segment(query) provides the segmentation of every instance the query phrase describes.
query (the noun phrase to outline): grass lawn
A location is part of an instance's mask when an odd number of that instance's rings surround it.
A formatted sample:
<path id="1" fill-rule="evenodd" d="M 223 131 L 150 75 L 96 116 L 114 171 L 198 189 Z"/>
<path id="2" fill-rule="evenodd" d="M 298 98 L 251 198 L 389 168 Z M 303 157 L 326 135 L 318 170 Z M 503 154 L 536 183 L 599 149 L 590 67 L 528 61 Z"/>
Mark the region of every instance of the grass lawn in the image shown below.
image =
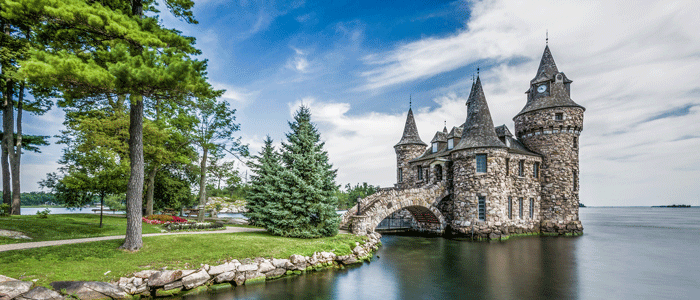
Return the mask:
<path id="1" fill-rule="evenodd" d="M 123 235 L 126 231 L 126 217 L 110 216 L 105 215 L 103 219 L 103 228 L 99 228 L 99 215 L 87 214 L 50 214 L 47 219 L 42 219 L 35 215 L 24 215 L 18 216 L 0 217 L 0 229 L 4 229 L 22 232 L 33 239 L 29 240 L 0 237 L 0 244 L 8 244 L 30 242 L 56 240 L 84 238 L 106 236 Z M 152 225 L 143 223 L 143 233 L 159 233 L 162 229 L 157 225 Z"/>
<path id="2" fill-rule="evenodd" d="M 363 237 L 346 234 L 340 234 L 334 237 L 315 239 L 301 239 L 280 237 L 261 232 L 245 233 L 160 236 L 154 237 L 144 237 L 144 247 L 137 252 L 132 253 L 116 249 L 124 242 L 119 240 L 105 241 L 0 252 L 0 274 L 27 281 L 37 279 L 37 284 L 47 286 L 50 282 L 65 280 L 86 280 L 111 281 L 144 269 L 159 269 L 166 266 L 170 269 L 197 269 L 202 264 L 216 265 L 225 260 L 261 257 L 287 258 L 292 254 L 311 255 L 317 251 L 332 251 L 338 255 L 349 255 L 356 242 L 364 242 Z"/>

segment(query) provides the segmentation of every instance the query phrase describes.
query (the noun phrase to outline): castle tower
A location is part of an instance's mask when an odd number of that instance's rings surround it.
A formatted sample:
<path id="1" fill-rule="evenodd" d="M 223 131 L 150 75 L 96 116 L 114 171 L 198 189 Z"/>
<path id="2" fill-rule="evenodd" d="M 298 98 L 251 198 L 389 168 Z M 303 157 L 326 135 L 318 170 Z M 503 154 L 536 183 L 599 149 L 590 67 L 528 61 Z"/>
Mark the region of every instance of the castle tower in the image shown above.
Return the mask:
<path id="1" fill-rule="evenodd" d="M 575 103 L 570 97 L 570 85 L 572 81 L 563 73 L 558 70 L 548 46 L 546 46 L 535 78 L 531 80 L 527 96 L 527 102 L 523 109 L 514 117 L 516 136 L 527 148 L 543 155 L 540 179 L 542 189 L 540 203 L 540 230 L 544 233 L 580 233 L 583 228 L 579 220 L 579 193 L 578 189 L 579 161 L 579 137 L 583 124 L 583 115 L 585 108 Z"/>
<path id="2" fill-rule="evenodd" d="M 505 183 L 505 161 L 507 154 L 507 148 L 499 139 L 496 133 L 481 83 L 478 77 L 473 85 L 467 104 L 467 118 L 464 124 L 461 138 L 451 154 L 453 180 L 454 184 L 453 195 L 455 208 L 451 228 L 457 233 L 472 235 L 482 224 L 491 227 L 503 221 L 502 217 L 506 215 L 502 208 L 506 206 L 507 200 L 506 191 L 501 188 Z"/>
<path id="3" fill-rule="evenodd" d="M 408 187 L 410 182 L 415 182 L 417 177 L 416 171 L 409 167 L 409 161 L 420 156 L 424 152 L 427 145 L 420 139 L 412 110 L 409 108 L 407 117 L 402 137 L 400 141 L 394 146 L 397 157 L 397 187 L 402 188 Z"/>

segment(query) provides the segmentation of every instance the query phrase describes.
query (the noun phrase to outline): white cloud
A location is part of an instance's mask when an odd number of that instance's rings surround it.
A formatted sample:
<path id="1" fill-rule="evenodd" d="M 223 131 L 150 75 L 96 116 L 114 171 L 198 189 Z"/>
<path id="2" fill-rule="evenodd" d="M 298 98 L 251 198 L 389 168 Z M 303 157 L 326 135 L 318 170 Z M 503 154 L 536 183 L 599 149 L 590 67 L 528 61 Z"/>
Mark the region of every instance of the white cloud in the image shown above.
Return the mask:
<path id="1" fill-rule="evenodd" d="M 210 81 L 212 85 L 215 89 L 224 89 L 226 90 L 222 97 L 224 99 L 228 100 L 230 104 L 234 104 L 234 108 L 238 109 L 246 107 L 252 100 L 254 100 L 258 92 L 254 91 L 248 91 L 245 89 L 237 87 L 223 83 Z"/>

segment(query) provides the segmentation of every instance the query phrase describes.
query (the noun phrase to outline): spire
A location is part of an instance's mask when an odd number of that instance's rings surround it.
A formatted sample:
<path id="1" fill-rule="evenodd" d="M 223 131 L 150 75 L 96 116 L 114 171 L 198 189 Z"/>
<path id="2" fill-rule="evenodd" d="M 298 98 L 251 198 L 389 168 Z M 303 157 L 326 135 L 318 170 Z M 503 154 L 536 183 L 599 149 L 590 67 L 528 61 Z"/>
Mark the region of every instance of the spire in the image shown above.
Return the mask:
<path id="1" fill-rule="evenodd" d="M 444 124 L 443 133 L 447 134 L 448 132 L 446 126 L 446 120 L 444 120 Z"/>
<path id="2" fill-rule="evenodd" d="M 541 79 L 552 80 L 555 74 L 559 72 L 556 65 L 549 48 L 546 44 L 537 72 L 533 80 L 533 84 L 535 81 L 539 82 L 540 77 L 545 77 Z"/>
<path id="3" fill-rule="evenodd" d="M 487 147 L 506 147 L 498 138 L 495 131 L 493 123 L 483 90 L 479 76 L 477 76 L 476 81 L 473 87 L 468 102 L 468 113 L 462 134 L 462 138 L 460 142 L 455 148 L 460 149 L 466 148 Z"/>
<path id="4" fill-rule="evenodd" d="M 414 118 L 413 113 L 411 107 L 409 109 L 402 137 L 398 144 L 396 146 L 402 145 L 413 144 L 427 146 L 420 138 L 418 132 L 416 124 Z"/>

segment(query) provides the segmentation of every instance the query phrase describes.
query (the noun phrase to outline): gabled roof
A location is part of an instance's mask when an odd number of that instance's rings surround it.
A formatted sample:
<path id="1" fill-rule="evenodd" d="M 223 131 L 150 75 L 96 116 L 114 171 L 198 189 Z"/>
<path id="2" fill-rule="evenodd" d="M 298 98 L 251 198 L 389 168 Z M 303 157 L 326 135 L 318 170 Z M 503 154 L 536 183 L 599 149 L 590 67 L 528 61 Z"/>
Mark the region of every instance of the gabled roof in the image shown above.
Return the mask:
<path id="1" fill-rule="evenodd" d="M 467 117 L 459 144 L 455 146 L 455 149 L 459 149 L 483 147 L 506 147 L 498 138 L 494 129 L 494 126 L 479 77 L 477 77 L 476 82 L 473 86 L 467 103 L 468 107 L 468 113 Z"/>
<path id="2" fill-rule="evenodd" d="M 447 134 L 444 132 L 446 132 L 446 128 L 444 131 L 440 131 L 436 132 L 436 133 L 431 141 L 431 143 L 438 142 L 446 143 L 447 141 L 447 137 L 446 139 Z"/>
<path id="3" fill-rule="evenodd" d="M 427 146 L 420 138 L 418 132 L 416 124 L 414 118 L 413 114 L 412 109 L 409 109 L 404 129 L 403 134 L 401 140 L 394 146 L 413 144 Z"/>
<path id="4" fill-rule="evenodd" d="M 513 136 L 505 124 L 495 127 L 495 129 L 496 133 L 499 138 L 504 138 L 502 137 L 508 136 L 512 137 Z"/>

